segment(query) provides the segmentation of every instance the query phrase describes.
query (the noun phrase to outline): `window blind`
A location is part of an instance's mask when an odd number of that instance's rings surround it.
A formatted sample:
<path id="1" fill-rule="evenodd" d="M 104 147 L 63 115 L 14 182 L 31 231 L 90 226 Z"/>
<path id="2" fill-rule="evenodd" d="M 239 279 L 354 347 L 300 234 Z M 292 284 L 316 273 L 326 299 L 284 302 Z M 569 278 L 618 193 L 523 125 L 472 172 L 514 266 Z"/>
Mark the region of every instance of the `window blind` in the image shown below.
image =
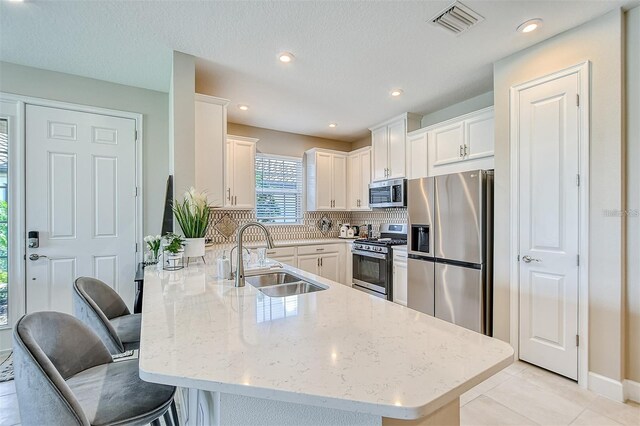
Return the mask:
<path id="1" fill-rule="evenodd" d="M 256 158 L 256 209 L 257 221 L 265 223 L 300 223 L 302 219 L 302 199 L 303 189 L 302 160 L 298 159 L 258 154 Z"/>

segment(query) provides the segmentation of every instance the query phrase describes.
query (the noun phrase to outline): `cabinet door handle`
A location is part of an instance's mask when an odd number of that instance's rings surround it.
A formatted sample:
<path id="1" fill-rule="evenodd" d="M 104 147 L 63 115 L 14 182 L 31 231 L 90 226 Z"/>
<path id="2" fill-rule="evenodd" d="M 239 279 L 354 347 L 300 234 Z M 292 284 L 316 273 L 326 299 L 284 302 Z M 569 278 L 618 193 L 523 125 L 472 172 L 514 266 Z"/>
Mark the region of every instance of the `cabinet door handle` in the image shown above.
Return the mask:
<path id="1" fill-rule="evenodd" d="M 323 251 L 326 249 L 322 248 L 316 248 L 316 251 Z"/>
<path id="2" fill-rule="evenodd" d="M 468 156 L 468 147 L 465 143 L 464 148 L 464 156 Z"/>
<path id="3" fill-rule="evenodd" d="M 462 157 L 463 157 L 463 147 L 461 144 L 459 147 L 459 156 Z"/>
<path id="4" fill-rule="evenodd" d="M 228 201 L 232 202 L 231 201 L 231 195 L 230 190 L 231 192 L 230 186 L 227 190 L 228 195 L 227 197 Z"/>
<path id="5" fill-rule="evenodd" d="M 318 259 L 320 260 L 320 265 L 322 268 L 323 264 L 323 258 Z"/>
<path id="6" fill-rule="evenodd" d="M 317 266 L 320 267 L 320 258 L 318 258 L 317 261 Z"/>

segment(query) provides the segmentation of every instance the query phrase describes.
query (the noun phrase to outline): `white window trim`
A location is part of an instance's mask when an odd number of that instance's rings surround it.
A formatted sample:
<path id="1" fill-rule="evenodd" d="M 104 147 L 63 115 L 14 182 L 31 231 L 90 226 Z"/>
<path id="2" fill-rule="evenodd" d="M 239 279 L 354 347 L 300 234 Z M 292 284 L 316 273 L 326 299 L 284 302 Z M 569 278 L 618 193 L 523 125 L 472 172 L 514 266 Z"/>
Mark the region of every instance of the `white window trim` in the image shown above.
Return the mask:
<path id="1" fill-rule="evenodd" d="M 259 193 L 256 186 L 256 220 L 264 225 L 268 227 L 277 226 L 299 226 L 304 225 L 305 201 L 305 186 L 304 159 L 303 157 L 290 156 L 277 154 L 264 153 L 258 152 L 256 155 L 256 159 L 260 157 L 262 158 L 275 159 L 300 162 L 302 167 L 301 174 L 302 181 L 301 184 L 301 199 L 300 216 L 298 221 L 285 223 L 283 222 L 260 222 L 257 212 L 258 210 L 258 205 L 257 198 Z"/>

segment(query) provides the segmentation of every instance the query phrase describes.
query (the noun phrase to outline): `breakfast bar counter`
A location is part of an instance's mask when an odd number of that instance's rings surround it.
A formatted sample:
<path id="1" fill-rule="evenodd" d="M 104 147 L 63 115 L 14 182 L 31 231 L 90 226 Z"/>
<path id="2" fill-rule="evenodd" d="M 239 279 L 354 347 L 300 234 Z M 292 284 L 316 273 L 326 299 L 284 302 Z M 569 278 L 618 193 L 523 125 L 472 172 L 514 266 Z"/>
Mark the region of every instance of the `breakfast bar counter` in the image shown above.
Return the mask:
<path id="1" fill-rule="evenodd" d="M 508 344 L 286 265 L 280 269 L 324 289 L 310 293 L 280 297 L 270 297 L 248 283 L 245 287 L 235 288 L 233 281 L 218 279 L 214 268 L 206 265 L 193 265 L 175 272 L 146 268 L 140 352 L 140 377 L 146 381 L 173 385 L 189 389 L 189 424 L 429 424 L 457 424 L 459 420 L 459 396 L 463 393 L 512 363 L 513 351 Z"/>

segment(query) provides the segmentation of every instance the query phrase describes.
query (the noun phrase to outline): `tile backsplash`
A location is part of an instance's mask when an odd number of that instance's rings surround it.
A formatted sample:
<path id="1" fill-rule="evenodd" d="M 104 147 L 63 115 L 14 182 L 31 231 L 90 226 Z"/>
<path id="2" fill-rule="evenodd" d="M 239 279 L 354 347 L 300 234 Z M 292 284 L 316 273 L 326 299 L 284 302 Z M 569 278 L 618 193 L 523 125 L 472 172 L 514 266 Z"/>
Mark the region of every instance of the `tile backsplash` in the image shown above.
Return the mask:
<path id="1" fill-rule="evenodd" d="M 355 225 L 372 224 L 374 231 L 378 232 L 379 226 L 383 223 L 407 223 L 407 209 L 384 209 L 364 212 L 305 212 L 302 225 L 269 225 L 269 229 L 275 241 L 302 239 L 312 239 L 335 238 L 339 235 L 338 223 L 349 223 Z M 227 237 L 213 226 L 224 218 L 225 222 L 225 230 L 228 230 L 228 225 L 232 220 L 238 227 L 248 222 L 256 220 L 255 210 L 230 210 L 212 209 L 207 235 L 215 244 L 236 243 L 236 231 Z M 264 238 L 260 230 L 253 228 L 246 230 L 245 237 L 246 241 L 260 241 Z M 331 230 L 325 234 L 319 229 L 317 223 L 324 215 L 333 222 Z"/>

